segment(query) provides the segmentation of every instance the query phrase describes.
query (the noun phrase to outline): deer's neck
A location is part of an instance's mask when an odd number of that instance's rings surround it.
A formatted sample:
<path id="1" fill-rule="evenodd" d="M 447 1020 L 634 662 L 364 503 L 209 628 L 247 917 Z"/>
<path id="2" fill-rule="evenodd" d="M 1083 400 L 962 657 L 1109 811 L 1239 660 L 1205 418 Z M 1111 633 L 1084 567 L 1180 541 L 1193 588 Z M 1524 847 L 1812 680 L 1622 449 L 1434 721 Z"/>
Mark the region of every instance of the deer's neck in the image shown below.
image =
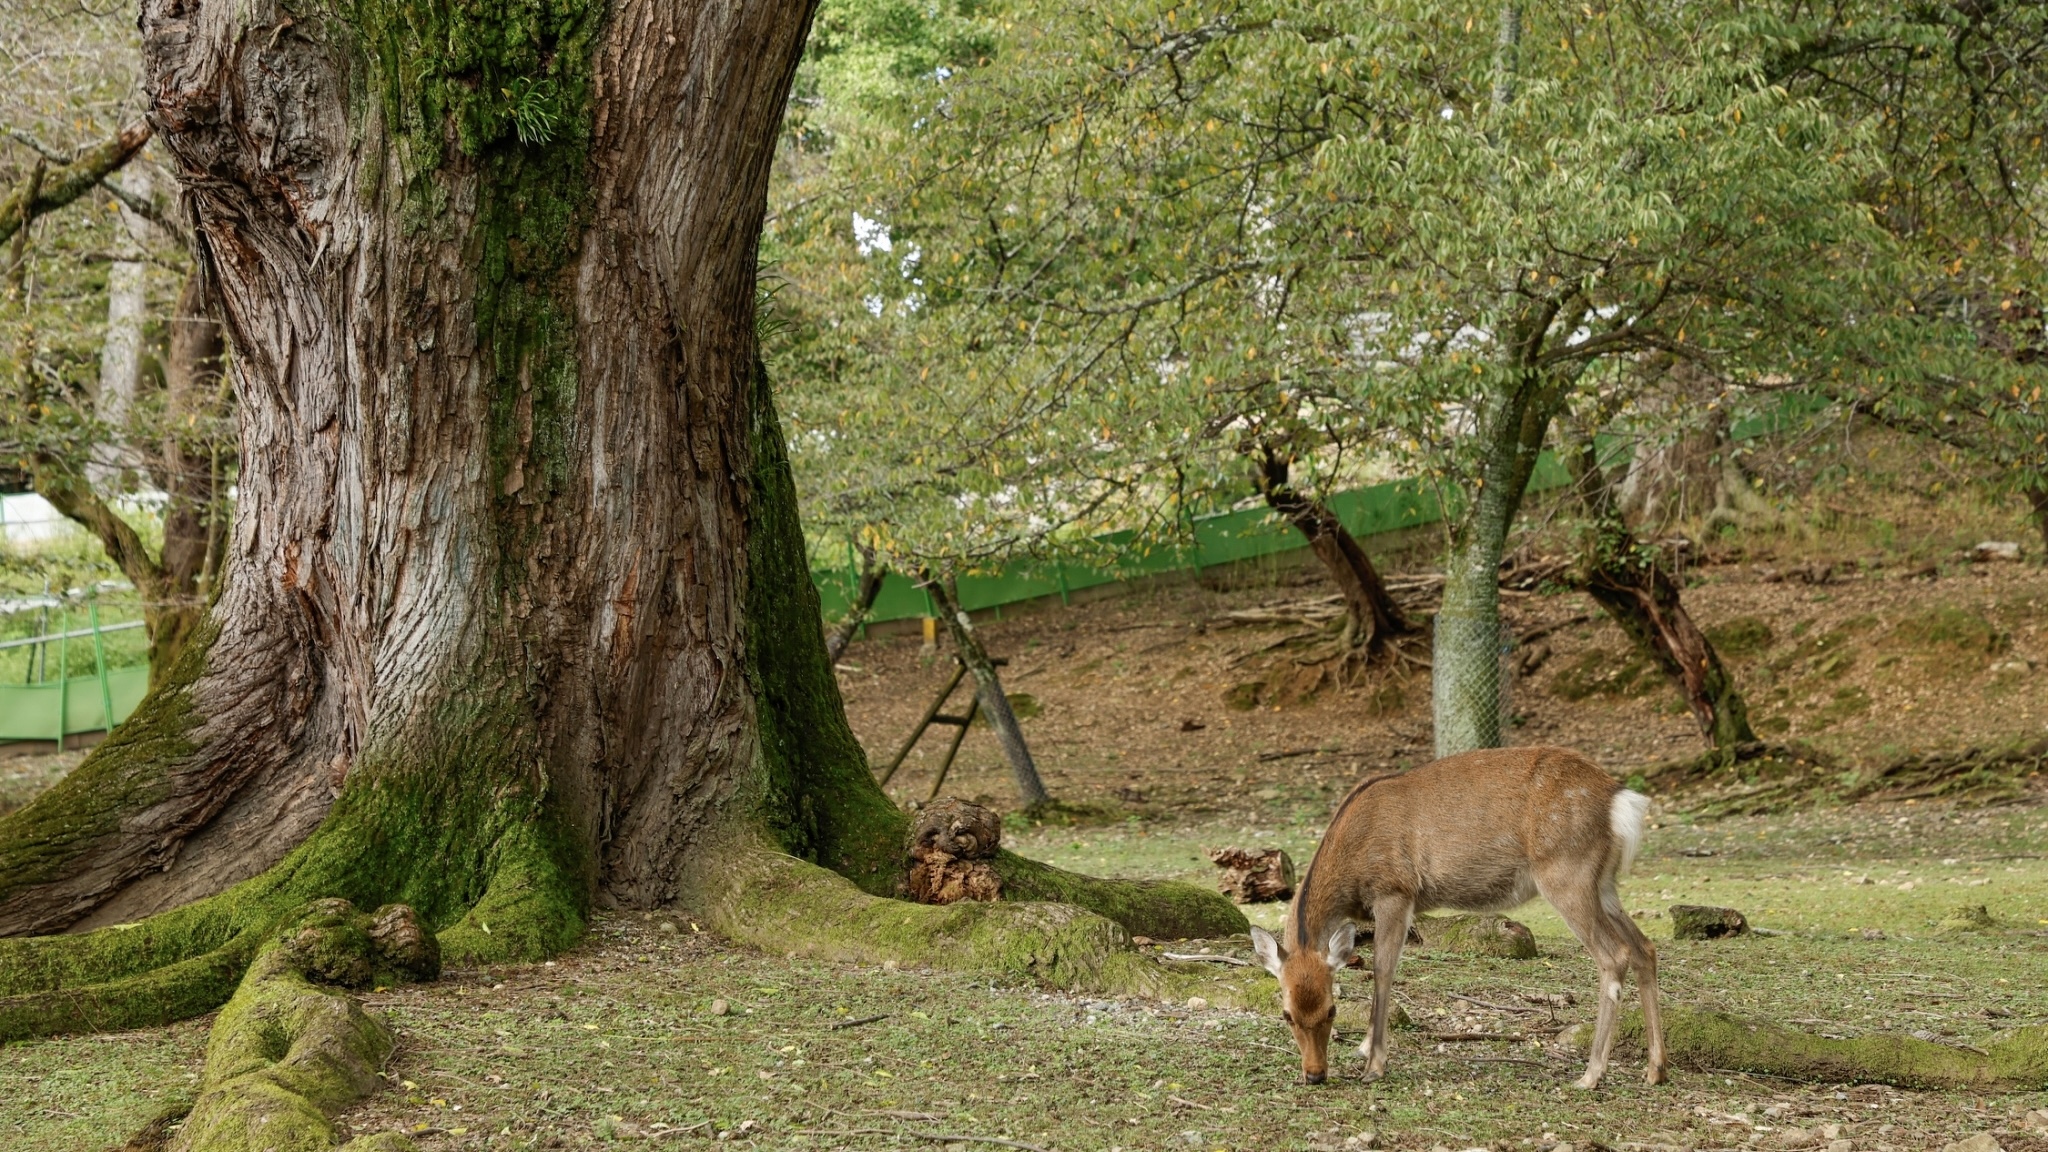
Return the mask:
<path id="1" fill-rule="evenodd" d="M 1351 843 L 1363 833 L 1364 821 L 1358 802 L 1363 794 L 1379 777 L 1359 783 L 1336 808 L 1323 838 L 1299 882 L 1287 929 L 1291 948 L 1322 947 L 1335 921 L 1353 914 L 1357 894 L 1348 874 L 1355 861 Z"/>

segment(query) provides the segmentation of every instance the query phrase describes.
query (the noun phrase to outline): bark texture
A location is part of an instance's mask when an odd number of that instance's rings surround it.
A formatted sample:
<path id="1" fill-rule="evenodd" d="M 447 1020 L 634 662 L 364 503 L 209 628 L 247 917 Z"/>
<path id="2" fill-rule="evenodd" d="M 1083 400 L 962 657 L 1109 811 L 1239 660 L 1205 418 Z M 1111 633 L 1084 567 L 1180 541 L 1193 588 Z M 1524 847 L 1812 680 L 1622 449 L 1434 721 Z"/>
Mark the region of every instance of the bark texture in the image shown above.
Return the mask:
<path id="1" fill-rule="evenodd" d="M 1338 588 L 1346 606 L 1345 646 L 1375 653 L 1412 628 L 1390 596 L 1381 577 L 1364 548 L 1329 507 L 1302 493 L 1291 484 L 1289 461 L 1269 447 L 1261 449 L 1254 473 L 1255 481 L 1268 506 L 1301 533 Z"/>
<path id="2" fill-rule="evenodd" d="M 752 777 L 758 752 L 744 623 L 754 350 L 755 251 L 774 136 L 811 10 L 809 0 L 685 7 L 635 0 L 457 16 L 430 5 L 372 4 L 316 21 L 267 1 L 147 0 L 141 16 L 150 117 L 181 173 L 229 334 L 242 439 L 238 509 L 213 622 L 130 724 L 51 794 L 0 824 L 0 933 L 118 923 L 215 895 L 291 857 L 293 882 L 371 903 L 403 898 L 439 927 L 483 899 L 506 839 L 583 845 L 599 900 L 639 906 L 672 899 L 689 847 Z M 373 844 L 379 864 L 346 881 L 337 855 Z"/>

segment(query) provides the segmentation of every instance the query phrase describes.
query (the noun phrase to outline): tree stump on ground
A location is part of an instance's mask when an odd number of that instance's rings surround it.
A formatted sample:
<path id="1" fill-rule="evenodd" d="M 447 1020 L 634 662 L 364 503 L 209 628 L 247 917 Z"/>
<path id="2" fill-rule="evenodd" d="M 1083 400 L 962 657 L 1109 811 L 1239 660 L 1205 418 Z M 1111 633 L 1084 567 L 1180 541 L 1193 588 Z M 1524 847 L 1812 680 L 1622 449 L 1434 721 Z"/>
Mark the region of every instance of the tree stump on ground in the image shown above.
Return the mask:
<path id="1" fill-rule="evenodd" d="M 1539 954 L 1533 935 L 1527 926 L 1516 920 L 1492 915 L 1458 915 L 1460 916 L 1419 918 L 1412 927 L 1420 930 L 1424 943 L 1431 947 L 1471 954 L 1510 959 L 1535 959 Z"/>
<path id="2" fill-rule="evenodd" d="M 1750 929 L 1744 915 L 1735 909 L 1707 906 L 1673 905 L 1669 910 L 1673 925 L 1673 938 L 1680 940 L 1710 940 L 1747 934 Z"/>
<path id="3" fill-rule="evenodd" d="M 1213 863 L 1222 870 L 1218 888 L 1238 904 L 1270 902 L 1289 898 L 1294 892 L 1296 877 L 1294 865 L 1284 850 L 1278 848 L 1255 851 L 1232 847 L 1211 850 L 1208 854 Z"/>
<path id="4" fill-rule="evenodd" d="M 1001 879 L 990 862 L 1000 846 L 1001 818 L 997 812 L 956 798 L 943 797 L 925 806 L 918 813 L 911 829 L 908 852 L 912 865 L 907 882 L 907 897 L 920 903 L 947 904 L 961 900 L 993 901 L 1001 898 Z"/>

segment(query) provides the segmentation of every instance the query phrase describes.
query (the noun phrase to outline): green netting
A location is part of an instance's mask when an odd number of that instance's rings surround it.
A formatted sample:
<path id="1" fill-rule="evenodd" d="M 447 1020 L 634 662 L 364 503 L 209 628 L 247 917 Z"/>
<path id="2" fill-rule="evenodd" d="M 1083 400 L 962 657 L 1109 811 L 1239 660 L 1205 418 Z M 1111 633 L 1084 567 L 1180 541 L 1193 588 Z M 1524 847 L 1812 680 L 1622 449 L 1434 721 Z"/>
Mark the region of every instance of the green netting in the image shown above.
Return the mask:
<path id="1" fill-rule="evenodd" d="M 0 741 L 59 739 L 59 709 L 63 716 L 62 735 L 107 730 L 106 707 L 110 702 L 116 724 L 133 713 L 147 690 L 149 670 L 146 666 L 115 667 L 105 673 L 104 691 L 100 675 L 75 676 L 36 684 L 0 684 Z"/>
<path id="2" fill-rule="evenodd" d="M 1117 557 L 1113 563 L 1101 565 L 1035 560 L 1018 561 L 992 573 L 961 575 L 958 580 L 962 607 L 982 610 L 1150 575 L 1258 559 L 1305 548 L 1302 536 L 1264 507 L 1196 517 L 1190 522 L 1192 542 L 1178 547 L 1137 542 L 1132 532 L 1111 533 L 1095 538 L 1093 551 Z M 1327 503 L 1354 536 L 1364 538 L 1440 522 L 1445 515 L 1436 492 L 1419 480 L 1399 480 L 1332 494 Z M 1729 435 L 1738 440 L 1774 434 L 1800 423 L 1827 406 L 1825 398 L 1788 394 L 1777 408 L 1735 424 Z M 893 572 L 886 577 L 868 620 L 875 622 L 931 616 L 930 600 L 911 580 Z M 841 618 L 849 608 L 858 577 L 857 567 L 813 569 L 826 618 Z M 1552 490 L 1570 483 L 1569 472 L 1552 453 L 1545 452 L 1531 475 L 1530 491 Z M 1611 465 L 1633 442 L 1605 435 L 1599 440 L 1604 463 Z"/>

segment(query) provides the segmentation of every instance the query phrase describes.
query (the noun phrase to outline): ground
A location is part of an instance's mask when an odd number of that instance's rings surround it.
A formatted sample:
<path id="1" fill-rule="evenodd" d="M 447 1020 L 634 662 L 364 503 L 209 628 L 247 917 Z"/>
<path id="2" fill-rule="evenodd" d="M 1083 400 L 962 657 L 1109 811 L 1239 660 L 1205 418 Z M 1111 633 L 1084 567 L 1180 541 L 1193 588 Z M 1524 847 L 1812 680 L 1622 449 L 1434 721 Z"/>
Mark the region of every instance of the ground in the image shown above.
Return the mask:
<path id="1" fill-rule="evenodd" d="M 1626 1054 L 1594 1097 L 1569 1088 L 1583 1061 L 1550 1042 L 1564 1026 L 1590 1019 L 1591 964 L 1544 905 L 1523 908 L 1544 953 L 1537 961 L 1480 960 L 1415 948 L 1404 961 L 1397 995 L 1423 1029 L 1507 1034 L 1524 1040 L 1437 1044 L 1415 1029 L 1397 1033 L 1391 1076 L 1369 1087 L 1347 1046 L 1327 1086 L 1307 1088 L 1278 1016 L 995 986 L 946 973 L 821 964 L 736 948 L 696 929 L 687 910 L 603 918 L 583 945 L 551 964 L 452 973 L 436 985 L 385 990 L 368 997 L 400 1030 L 390 1087 L 343 1117 L 351 1131 L 416 1130 L 424 1150 L 664 1146 L 727 1133 L 777 1147 L 902 1148 L 906 1132 L 1010 1138 L 1048 1149 L 1333 1148 L 1366 1131 L 1396 1149 L 1603 1143 L 1727 1148 L 1837 1124 L 1856 1152 L 1918 1152 L 1979 1131 L 1995 1131 L 2006 1152 L 2048 1152 L 2048 1137 L 2020 1130 L 2027 1110 L 2048 1107 L 2048 1092 L 1991 1097 L 1777 1082 L 1684 1070 L 1664 1089 L 1639 1084 L 1640 1054 Z M 2048 1021 L 2048 809 L 2029 805 L 1983 810 L 1919 804 L 1861 806 L 1698 824 L 1661 811 L 1624 898 L 1662 949 L 1666 997 L 1680 1005 L 1724 1009 L 1840 1036 L 1890 1028 L 1979 1045 L 2000 1028 Z M 0 1051 L 0 1146 L 52 1152 L 100 1152 L 194 1083 L 206 1031 L 204 1020 L 166 1030 L 21 1043 Z M 1308 848 L 1314 824 L 1278 816 L 1264 821 L 1035 829 L 1014 837 L 1018 849 L 1070 866 L 1139 875 L 1202 875 L 1201 849 L 1228 840 Z M 1719 942 L 1672 943 L 1663 909 L 1680 901 L 1735 905 L 1773 935 Z M 1999 921 L 1991 933 L 1939 933 L 1934 922 L 1961 904 L 1984 904 Z M 1530 1010 L 1525 996 L 1568 994 L 1573 1006 Z M 1244 956 L 1243 939 L 1184 946 Z M 1363 1009 L 1363 974 L 1347 974 L 1347 1002 Z M 1280 906 L 1266 905 L 1253 918 L 1273 924 Z"/>

